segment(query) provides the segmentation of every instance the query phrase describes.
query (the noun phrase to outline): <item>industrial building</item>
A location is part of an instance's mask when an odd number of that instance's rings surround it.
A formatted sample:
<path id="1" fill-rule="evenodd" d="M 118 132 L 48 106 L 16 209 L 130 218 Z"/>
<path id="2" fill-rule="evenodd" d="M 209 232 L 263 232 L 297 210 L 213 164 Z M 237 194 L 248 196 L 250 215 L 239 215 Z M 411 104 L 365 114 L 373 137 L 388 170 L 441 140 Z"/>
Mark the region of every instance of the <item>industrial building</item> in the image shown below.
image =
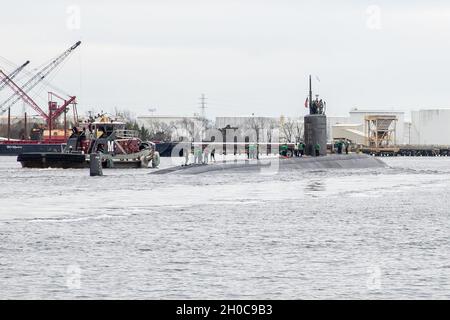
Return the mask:
<path id="1" fill-rule="evenodd" d="M 342 139 L 343 140 L 348 140 L 356 144 L 361 145 L 365 144 L 367 140 L 367 136 L 364 132 L 364 124 L 354 124 L 344 123 L 342 124 L 336 124 L 332 126 L 332 135 L 333 139 L 338 140 Z"/>
<path id="2" fill-rule="evenodd" d="M 350 123 L 349 117 L 347 116 L 327 116 L 327 138 L 328 142 L 331 142 L 333 139 L 333 128 L 336 126 L 341 126 L 341 125 Z"/>
<path id="3" fill-rule="evenodd" d="M 369 144 L 371 133 L 377 130 L 373 127 L 377 123 L 386 127 L 382 130 L 386 133 L 389 133 L 389 140 L 392 145 L 404 144 L 405 140 L 404 134 L 405 132 L 405 114 L 401 111 L 376 109 L 375 110 L 354 108 L 349 113 L 349 118 L 341 117 L 340 122 L 336 121 L 330 124 L 331 140 L 340 139 L 346 139 L 358 144 Z"/>
<path id="4" fill-rule="evenodd" d="M 363 125 L 362 131 L 366 136 L 369 129 L 368 124 L 367 117 L 376 116 L 394 116 L 397 120 L 395 124 L 395 131 L 394 144 L 404 144 L 404 135 L 405 117 L 405 113 L 402 111 L 389 110 L 377 109 L 373 110 L 353 108 L 349 113 L 349 122 L 352 124 L 358 124 Z"/>
<path id="5" fill-rule="evenodd" d="M 411 111 L 411 116 L 409 121 L 405 120 L 405 113 L 401 111 L 389 110 L 382 110 L 352 109 L 349 114 L 348 118 L 343 117 L 341 122 L 337 122 L 331 125 L 331 135 L 333 139 L 348 139 L 358 144 L 368 144 L 369 134 L 370 128 L 368 127 L 369 123 L 368 118 L 376 116 L 380 118 L 387 117 L 391 117 L 395 118 L 395 124 L 392 124 L 390 128 L 385 128 L 386 130 L 395 132 L 395 136 L 392 139 L 394 145 L 406 145 L 429 146 L 433 145 L 442 146 L 450 146 L 450 108 L 437 108 L 435 109 L 421 109 L 417 111 Z"/>

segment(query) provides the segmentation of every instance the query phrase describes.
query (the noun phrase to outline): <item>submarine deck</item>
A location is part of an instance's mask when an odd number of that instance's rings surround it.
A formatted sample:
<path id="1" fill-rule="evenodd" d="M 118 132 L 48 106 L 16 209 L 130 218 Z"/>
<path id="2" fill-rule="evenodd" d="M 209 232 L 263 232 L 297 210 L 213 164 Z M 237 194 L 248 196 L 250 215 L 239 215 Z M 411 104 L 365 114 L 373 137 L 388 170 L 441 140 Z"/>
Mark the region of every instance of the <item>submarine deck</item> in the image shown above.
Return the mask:
<path id="1" fill-rule="evenodd" d="M 267 172 L 282 171 L 285 169 L 311 170 L 324 169 L 352 169 L 379 168 L 388 167 L 385 163 L 379 159 L 365 154 L 360 154 L 338 155 L 334 154 L 332 155 L 317 157 L 286 158 L 277 158 L 258 160 L 247 160 L 220 162 L 216 162 L 208 164 L 194 164 L 186 166 L 180 166 L 163 169 L 150 173 L 153 174 L 201 174 L 216 171 L 234 170 L 235 171 L 260 171 L 264 170 Z"/>

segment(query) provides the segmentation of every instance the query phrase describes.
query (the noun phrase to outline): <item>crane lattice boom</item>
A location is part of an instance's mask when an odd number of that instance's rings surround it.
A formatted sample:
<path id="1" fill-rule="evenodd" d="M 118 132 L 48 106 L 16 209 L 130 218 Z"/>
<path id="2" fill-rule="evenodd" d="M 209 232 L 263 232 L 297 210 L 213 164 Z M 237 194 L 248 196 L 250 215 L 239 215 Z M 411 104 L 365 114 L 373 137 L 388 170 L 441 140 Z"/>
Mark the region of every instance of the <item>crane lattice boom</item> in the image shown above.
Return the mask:
<path id="1" fill-rule="evenodd" d="M 24 67 L 28 65 L 30 61 L 26 61 L 23 65 L 20 66 L 9 74 L 8 77 L 10 79 L 14 79 L 16 75 L 20 73 L 23 69 Z M 6 79 L 5 77 L 1 82 L 0 87 L 0 91 L 5 87 L 7 86 Z"/>
<path id="2" fill-rule="evenodd" d="M 68 49 L 43 68 L 24 84 L 20 88 L 20 90 L 15 89 L 13 94 L 5 101 L 0 105 L 0 114 L 4 113 L 7 110 L 12 107 L 15 103 L 21 99 L 28 103 L 30 99 L 28 95 L 23 95 L 26 94 L 53 71 L 56 67 L 68 57 L 72 51 L 76 49 L 81 43 L 80 40 Z M 31 105 L 33 109 L 37 106 L 34 102 L 34 107 L 32 103 Z M 44 112 L 42 110 L 38 113 Z"/>
<path id="3" fill-rule="evenodd" d="M 0 70 L 0 74 L 3 78 L 5 83 L 13 90 L 20 93 L 20 98 L 22 99 L 36 111 L 46 120 L 48 121 L 48 117 L 46 113 L 29 97 L 27 93 L 26 93 L 12 81 L 11 80 L 4 72 Z M 0 114 L 4 113 L 8 108 L 4 109 L 6 110 L 0 110 Z"/>

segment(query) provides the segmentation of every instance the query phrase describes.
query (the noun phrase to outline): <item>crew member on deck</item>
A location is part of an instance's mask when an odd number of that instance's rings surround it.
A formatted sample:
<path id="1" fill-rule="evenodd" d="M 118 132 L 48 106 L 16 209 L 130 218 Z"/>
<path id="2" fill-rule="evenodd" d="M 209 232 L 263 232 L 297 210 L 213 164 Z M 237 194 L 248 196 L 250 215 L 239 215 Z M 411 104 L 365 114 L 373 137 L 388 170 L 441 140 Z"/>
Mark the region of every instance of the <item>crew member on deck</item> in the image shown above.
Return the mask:
<path id="1" fill-rule="evenodd" d="M 208 164 L 209 156 L 209 152 L 208 147 L 205 147 L 203 153 L 203 164 Z"/>
<path id="2" fill-rule="evenodd" d="M 314 148 L 315 150 L 315 154 L 317 157 L 320 156 L 320 151 L 321 147 L 319 143 L 316 143 Z"/>
<path id="3" fill-rule="evenodd" d="M 298 147 L 299 157 L 303 157 L 305 148 L 305 144 L 302 142 L 301 141 L 298 145 Z"/>
<path id="4" fill-rule="evenodd" d="M 190 149 L 189 151 L 187 146 L 186 148 L 183 149 L 183 151 L 185 158 L 185 166 L 189 165 L 189 163 Z"/>

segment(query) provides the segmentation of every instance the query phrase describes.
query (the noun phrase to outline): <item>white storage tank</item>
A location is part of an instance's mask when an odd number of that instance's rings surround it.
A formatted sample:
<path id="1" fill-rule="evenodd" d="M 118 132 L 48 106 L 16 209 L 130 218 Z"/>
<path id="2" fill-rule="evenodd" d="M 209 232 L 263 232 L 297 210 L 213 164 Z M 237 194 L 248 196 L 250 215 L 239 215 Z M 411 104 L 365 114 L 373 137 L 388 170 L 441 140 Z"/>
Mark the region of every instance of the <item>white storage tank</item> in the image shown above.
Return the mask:
<path id="1" fill-rule="evenodd" d="M 450 145 L 450 109 L 428 109 L 426 110 L 412 111 L 411 116 L 411 143 L 421 145 Z"/>

